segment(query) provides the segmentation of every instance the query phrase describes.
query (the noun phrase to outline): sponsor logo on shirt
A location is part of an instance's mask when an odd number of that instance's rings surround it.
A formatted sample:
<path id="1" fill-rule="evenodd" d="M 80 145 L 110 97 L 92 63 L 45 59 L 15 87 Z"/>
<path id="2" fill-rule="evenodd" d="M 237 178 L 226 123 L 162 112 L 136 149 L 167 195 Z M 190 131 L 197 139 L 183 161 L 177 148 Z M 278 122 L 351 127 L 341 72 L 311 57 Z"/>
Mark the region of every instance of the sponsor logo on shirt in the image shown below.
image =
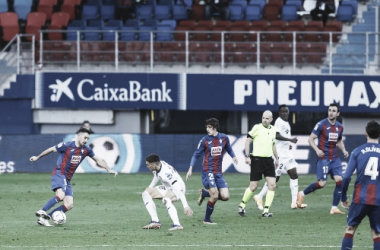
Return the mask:
<path id="1" fill-rule="evenodd" d="M 81 156 L 77 156 L 75 155 L 73 156 L 72 157 L 70 163 L 74 164 L 79 163 L 80 163 L 82 157 Z"/>
<path id="2" fill-rule="evenodd" d="M 330 131 L 329 136 L 329 141 L 333 141 L 336 142 L 338 138 L 338 133 L 331 133 Z"/>
<path id="3" fill-rule="evenodd" d="M 216 146 L 218 147 L 212 147 L 211 150 L 211 154 L 212 156 L 216 156 L 221 155 L 222 151 L 222 147 L 220 146 Z"/>

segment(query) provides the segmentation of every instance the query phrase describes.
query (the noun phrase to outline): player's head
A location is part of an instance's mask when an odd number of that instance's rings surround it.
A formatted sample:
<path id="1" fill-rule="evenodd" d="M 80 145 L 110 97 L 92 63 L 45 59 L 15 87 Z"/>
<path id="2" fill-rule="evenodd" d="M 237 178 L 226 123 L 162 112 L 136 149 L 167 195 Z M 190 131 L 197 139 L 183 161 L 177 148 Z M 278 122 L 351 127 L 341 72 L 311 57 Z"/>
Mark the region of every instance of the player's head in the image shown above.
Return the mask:
<path id="1" fill-rule="evenodd" d="M 152 171 L 154 171 L 158 170 L 158 168 L 161 164 L 159 155 L 155 154 L 151 154 L 147 156 L 145 160 L 146 160 L 146 164 L 148 168 Z"/>
<path id="2" fill-rule="evenodd" d="M 90 131 L 88 129 L 84 128 L 80 128 L 77 132 L 76 134 L 77 134 L 76 140 L 77 144 L 77 146 L 82 146 L 86 144 L 90 137 Z"/>
<path id="3" fill-rule="evenodd" d="M 273 118 L 272 112 L 268 110 L 267 110 L 263 112 L 262 121 L 262 123 L 265 127 L 270 126 L 268 125 L 272 122 Z"/>
<path id="4" fill-rule="evenodd" d="M 338 104 L 336 103 L 332 103 L 329 105 L 328 112 L 328 119 L 331 121 L 335 121 L 337 117 L 338 117 L 340 113 L 340 109 Z"/>
<path id="5" fill-rule="evenodd" d="M 90 122 L 87 120 L 85 120 L 84 122 L 83 120 L 82 127 L 89 129 L 91 126 L 90 127 Z"/>
<path id="6" fill-rule="evenodd" d="M 213 135 L 214 137 L 217 133 L 219 129 L 219 121 L 215 118 L 210 118 L 205 121 L 206 130 L 208 134 L 209 135 Z"/>
<path id="7" fill-rule="evenodd" d="M 369 138 L 374 139 L 378 139 L 380 136 L 380 124 L 373 120 L 369 122 L 368 121 L 366 128 L 366 133 Z"/>
<path id="8" fill-rule="evenodd" d="M 288 109 L 287 105 L 283 104 L 284 105 L 280 105 L 279 108 L 279 114 L 282 120 L 287 121 L 288 121 L 289 115 L 289 107 Z"/>

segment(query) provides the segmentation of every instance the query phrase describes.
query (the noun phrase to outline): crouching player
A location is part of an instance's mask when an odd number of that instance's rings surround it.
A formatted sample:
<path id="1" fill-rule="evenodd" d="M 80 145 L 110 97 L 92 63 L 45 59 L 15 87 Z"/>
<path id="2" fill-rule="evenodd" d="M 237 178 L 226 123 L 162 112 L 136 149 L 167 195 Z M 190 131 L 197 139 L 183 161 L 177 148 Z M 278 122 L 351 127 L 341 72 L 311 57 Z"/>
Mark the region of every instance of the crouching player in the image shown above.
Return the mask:
<path id="1" fill-rule="evenodd" d="M 373 241 L 373 250 L 380 250 L 380 178 L 379 174 L 380 166 L 380 145 L 378 141 L 380 134 L 380 126 L 376 121 L 372 121 L 367 124 L 366 129 L 367 143 L 364 144 L 358 147 L 353 151 L 343 178 L 342 187 L 342 206 L 349 210 L 347 221 L 347 226 L 342 243 L 341 249 L 344 250 L 352 249 L 353 245 L 353 237 L 359 225 L 364 218 L 368 215 Z M 351 178 L 351 177 L 355 170 L 357 170 L 357 177 L 355 182 L 352 203 L 350 207 L 347 197 L 347 191 Z"/>
<path id="2" fill-rule="evenodd" d="M 159 229 L 161 226 L 153 199 L 162 199 L 163 204 L 165 205 L 170 216 L 173 222 L 173 224 L 169 230 L 183 230 L 183 228 L 179 222 L 177 211 L 172 202 L 174 202 L 180 199 L 184 208 L 184 213 L 188 216 L 192 216 L 193 212 L 189 206 L 185 196 L 186 187 L 184 182 L 174 167 L 173 167 L 164 161 L 161 161 L 159 155 L 155 154 L 152 154 L 146 157 L 146 165 L 153 173 L 154 177 L 151 183 L 142 194 L 142 198 L 146 208 L 151 217 L 151 221 L 142 229 Z M 159 181 L 161 181 L 162 185 L 155 186 Z"/>

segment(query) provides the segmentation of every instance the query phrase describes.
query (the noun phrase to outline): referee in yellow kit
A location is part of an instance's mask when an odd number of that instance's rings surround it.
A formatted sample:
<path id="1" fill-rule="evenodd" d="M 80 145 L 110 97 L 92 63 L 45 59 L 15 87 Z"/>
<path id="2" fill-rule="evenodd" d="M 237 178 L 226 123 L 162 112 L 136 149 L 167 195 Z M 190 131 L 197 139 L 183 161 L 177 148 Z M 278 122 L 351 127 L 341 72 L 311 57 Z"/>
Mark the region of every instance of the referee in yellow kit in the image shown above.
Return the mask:
<path id="1" fill-rule="evenodd" d="M 265 204 L 263 210 L 262 217 L 273 217 L 273 213 L 269 213 L 269 209 L 272 203 L 274 196 L 276 185 L 275 169 L 278 165 L 278 157 L 275 145 L 276 132 L 276 128 L 270 124 L 272 122 L 273 118 L 272 112 L 267 110 L 263 114 L 262 119 L 262 123 L 254 125 L 252 129 L 248 133 L 245 145 L 245 163 L 251 165 L 250 180 L 250 185 L 245 191 L 242 201 L 239 206 L 239 215 L 243 217 L 245 216 L 245 208 L 247 203 L 252 196 L 254 191 L 257 189 L 259 181 L 262 179 L 263 174 L 268 184 L 268 191 L 266 195 Z M 251 154 L 249 153 L 251 141 L 253 144 L 253 150 Z M 272 154 L 276 158 L 273 162 Z"/>

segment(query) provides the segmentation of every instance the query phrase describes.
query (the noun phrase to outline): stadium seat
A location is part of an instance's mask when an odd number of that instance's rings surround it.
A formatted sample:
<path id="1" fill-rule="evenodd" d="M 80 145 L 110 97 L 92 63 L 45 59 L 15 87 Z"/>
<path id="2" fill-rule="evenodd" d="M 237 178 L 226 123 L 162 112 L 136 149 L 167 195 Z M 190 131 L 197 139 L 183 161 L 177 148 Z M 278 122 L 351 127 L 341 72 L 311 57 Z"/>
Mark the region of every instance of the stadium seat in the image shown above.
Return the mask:
<path id="1" fill-rule="evenodd" d="M 193 42 L 189 44 L 189 62 L 195 64 L 202 64 L 206 66 L 208 66 L 212 61 L 212 52 L 211 54 L 212 48 L 212 43 L 204 42 Z"/>
<path id="2" fill-rule="evenodd" d="M 240 41 L 245 41 L 247 37 L 246 30 L 247 32 L 247 28 L 243 26 L 232 26 L 229 31 L 228 35 L 229 41 L 239 42 Z"/>
<path id="3" fill-rule="evenodd" d="M 5 13 L 0 13 L 0 25 L 2 28 L 2 40 L 6 42 L 7 42 L 11 41 L 14 36 L 18 34 L 20 30 L 17 13 L 11 12 L 3 12 Z"/>
<path id="4" fill-rule="evenodd" d="M 263 13 L 263 19 L 269 21 L 278 20 L 280 19 L 281 7 L 279 4 L 273 2 L 269 2 L 264 6 Z"/>
<path id="5" fill-rule="evenodd" d="M 207 27 L 210 31 L 213 26 L 214 25 L 212 20 L 201 20 L 199 21 L 198 21 L 196 26 L 199 27 L 204 26 L 202 27 Z"/>
<path id="6" fill-rule="evenodd" d="M 302 20 L 298 20 L 300 21 L 289 21 L 287 26 L 285 28 L 286 33 L 284 35 L 284 40 L 289 42 L 293 41 L 293 33 L 289 33 L 291 32 L 295 32 L 296 37 L 295 37 L 297 42 L 301 42 L 303 40 L 303 36 L 301 32 L 304 30 L 304 21 Z"/>
<path id="7" fill-rule="evenodd" d="M 282 67 L 288 64 L 292 61 L 292 55 L 293 55 L 291 43 L 286 43 L 280 42 L 282 43 L 275 43 L 271 44 L 270 51 L 269 62 L 278 66 Z"/>
<path id="8" fill-rule="evenodd" d="M 115 41 L 115 33 L 117 31 L 121 30 L 122 26 L 123 26 L 121 20 L 108 20 L 107 24 L 103 26 L 103 30 L 106 32 L 103 32 L 103 40 L 106 41 Z M 115 31 L 115 32 L 111 32 L 111 31 Z"/>
<path id="9" fill-rule="evenodd" d="M 53 9 L 58 7 L 57 6 L 58 0 L 39 0 L 37 8 L 38 13 L 39 12 L 41 12 L 46 14 L 46 20 L 49 21 L 51 20 L 53 11 L 55 10 Z"/>
<path id="10" fill-rule="evenodd" d="M 152 34 L 153 38 L 154 41 L 154 39 L 155 33 L 154 33 L 150 33 L 155 30 L 155 27 L 153 26 L 141 26 L 139 30 L 140 31 L 139 34 L 139 40 L 142 41 L 151 41 L 151 34 Z"/>
<path id="11" fill-rule="evenodd" d="M 163 20 L 159 23 L 162 25 L 169 25 L 171 28 L 171 30 L 175 30 L 176 26 L 177 26 L 177 22 L 174 20 Z"/>
<path id="12" fill-rule="evenodd" d="M 230 4 L 228 7 L 228 8 L 230 11 L 230 20 L 242 20 L 244 19 L 244 15 L 241 5 Z"/>
<path id="13" fill-rule="evenodd" d="M 202 20 L 204 19 L 205 7 L 204 5 L 194 5 L 192 6 L 191 19 L 194 20 Z"/>
<path id="14" fill-rule="evenodd" d="M 115 19 L 115 6 L 113 5 L 102 5 L 100 9 L 100 19 L 104 20 L 108 20 Z"/>
<path id="15" fill-rule="evenodd" d="M 186 33 L 184 32 L 188 31 L 189 40 L 190 40 L 192 35 L 191 31 L 193 30 L 193 27 L 187 26 L 177 26 L 175 30 L 176 32 L 174 34 L 174 39 L 177 41 L 185 41 L 186 39 Z"/>
<path id="16" fill-rule="evenodd" d="M 353 21 L 355 17 L 354 16 L 354 11 L 352 6 L 350 5 L 341 5 L 343 4 L 339 5 L 336 18 L 338 21 L 347 22 L 351 22 Z"/>
<path id="17" fill-rule="evenodd" d="M 339 42 L 340 39 L 342 35 L 340 32 L 342 32 L 342 26 L 343 28 L 342 22 L 338 21 L 327 21 L 327 22 L 323 29 L 324 32 L 332 32 L 332 42 L 334 43 Z M 330 34 L 326 33 L 324 33 L 322 36 L 322 41 L 327 42 L 331 41 L 330 40 Z"/>
<path id="18" fill-rule="evenodd" d="M 340 5 L 344 5 L 351 6 L 353 10 L 353 15 L 357 15 L 358 7 L 358 1 L 354 0 L 342 0 L 340 3 Z"/>
<path id="19" fill-rule="evenodd" d="M 241 6 L 241 10 L 243 14 L 243 20 L 244 18 L 244 13 L 246 12 L 246 8 L 248 4 L 247 0 L 233 0 L 228 4 L 232 5 L 230 4 L 234 5 L 238 5 Z"/>
<path id="20" fill-rule="evenodd" d="M 69 22 L 70 16 L 68 13 L 64 12 L 57 12 L 52 14 L 50 26 L 49 25 L 48 30 L 61 30 L 66 27 L 67 27 Z M 49 40 L 63 40 L 63 34 L 61 33 L 48 33 L 48 36 Z"/>
<path id="21" fill-rule="evenodd" d="M 248 42 L 244 43 L 236 43 L 232 42 L 234 43 L 227 43 L 225 47 L 227 49 L 225 49 L 227 56 L 227 60 L 224 61 L 227 65 L 231 64 L 233 65 L 237 64 L 239 65 L 246 66 L 256 62 L 257 60 L 257 50 L 256 43 L 252 43 Z"/>
<path id="22" fill-rule="evenodd" d="M 198 41 L 208 41 L 210 37 L 210 32 L 207 32 L 211 30 L 212 29 L 207 26 L 195 26 L 192 33 L 193 34 L 191 40 Z"/>
<path id="23" fill-rule="evenodd" d="M 327 45 L 322 43 L 310 43 L 308 46 L 306 53 L 306 62 L 309 64 L 321 64 L 326 56 L 327 49 Z"/>
<path id="24" fill-rule="evenodd" d="M 84 40 L 89 41 L 97 41 L 102 40 L 102 35 L 101 30 L 103 30 L 104 24 L 105 23 L 101 20 L 91 20 L 87 23 L 89 24 L 83 30 L 88 31 L 84 33 Z M 95 31 L 93 32 L 88 32 L 89 31 Z"/>
<path id="25" fill-rule="evenodd" d="M 211 30 L 212 31 L 210 40 L 212 41 L 221 42 L 222 32 L 225 32 L 229 30 L 224 26 L 213 26 Z M 224 41 L 226 41 L 228 37 L 228 34 L 226 33 L 224 33 Z"/>
<path id="26" fill-rule="evenodd" d="M 70 21 L 76 19 L 79 7 L 81 3 L 81 0 L 64 0 L 63 3 L 60 8 L 60 12 L 65 12 L 69 14 L 70 16 Z"/>
<path id="27" fill-rule="evenodd" d="M 260 5 L 248 5 L 246 8 L 245 19 L 248 20 L 254 21 L 257 20 L 262 20 L 262 13 Z"/>
<path id="28" fill-rule="evenodd" d="M 82 20 L 95 20 L 99 18 L 99 6 L 97 5 L 93 5 L 86 3 L 88 4 L 83 5 L 82 10 Z"/>
<path id="29" fill-rule="evenodd" d="M 304 35 L 303 40 L 306 42 L 316 42 L 320 41 L 322 33 L 321 35 L 320 31 L 323 31 L 323 22 L 321 21 L 310 21 L 305 25 L 304 30 Z"/>
<path id="30" fill-rule="evenodd" d="M 248 41 L 256 42 L 257 40 L 257 32 L 261 32 L 260 35 L 260 40 L 265 40 L 265 33 L 262 33 L 266 31 L 268 26 L 268 22 L 266 20 L 262 20 L 260 21 L 256 21 L 252 22 L 251 26 L 247 28 L 249 32 L 248 37 Z"/>
<path id="31" fill-rule="evenodd" d="M 141 26 L 152 26 L 153 28 L 154 31 L 157 27 L 158 23 L 159 23 L 157 19 L 146 19 Z"/>
<path id="32" fill-rule="evenodd" d="M 283 5 L 282 8 L 281 20 L 286 21 L 293 21 L 298 19 L 298 17 L 297 13 L 298 7 L 295 5 Z"/>
<path id="33" fill-rule="evenodd" d="M 139 29 L 141 23 L 139 19 L 129 19 L 125 22 L 124 26 L 133 27 L 137 30 Z"/>
<path id="34" fill-rule="evenodd" d="M 31 11 L 33 4 L 33 0 L 14 0 L 13 4 L 13 8 L 14 10 L 17 14 L 20 20 L 25 20 L 27 19 L 27 16 Z"/>
<path id="35" fill-rule="evenodd" d="M 255 6 L 253 5 L 257 5 L 260 6 L 261 12 L 262 15 L 264 7 L 266 4 L 266 0 L 251 0 L 248 5 Z"/>
<path id="36" fill-rule="evenodd" d="M 151 5 L 140 5 L 142 6 L 138 6 L 136 12 L 136 17 L 139 19 L 149 19 L 153 18 L 154 11 L 154 7 Z"/>
<path id="37" fill-rule="evenodd" d="M 120 32 L 120 40 L 123 41 L 134 41 L 138 40 L 138 32 L 137 34 L 136 30 L 140 29 L 140 26 L 122 26 L 121 29 L 122 32 Z"/>
<path id="38" fill-rule="evenodd" d="M 175 20 L 184 20 L 189 19 L 189 12 L 193 4 L 191 0 L 184 0 L 184 4 L 185 2 L 186 6 L 183 5 L 181 1 L 176 1 L 176 2 L 173 7 L 172 16 L 173 14 L 172 18 Z"/>
<path id="39" fill-rule="evenodd" d="M 308 15 L 310 15 L 310 12 L 314 9 L 315 9 L 317 1 L 318 0 L 304 0 L 303 3 L 302 8 L 303 10 L 298 11 L 297 14 L 301 16 Z"/>
<path id="40" fill-rule="evenodd" d="M 84 20 L 73 20 L 68 24 L 67 29 L 66 40 L 72 41 L 76 41 L 77 39 L 77 33 L 76 31 L 84 30 L 84 29 L 86 25 L 86 21 Z M 81 34 L 82 38 L 79 39 L 81 39 L 83 38 L 83 33 Z"/>
<path id="41" fill-rule="evenodd" d="M 286 22 L 281 20 L 275 20 L 270 23 L 271 24 L 267 27 L 266 31 L 268 31 L 271 33 L 266 33 L 266 41 L 277 42 L 279 42 L 283 40 L 284 36 L 283 30 L 284 31 L 286 26 Z"/>
<path id="42" fill-rule="evenodd" d="M 41 12 L 32 12 L 28 14 L 27 19 L 25 30 L 25 33 L 28 34 L 34 34 L 35 36 L 35 40 L 38 41 L 40 40 L 40 32 L 39 32 L 45 24 L 46 20 L 46 14 Z M 29 41 L 33 40 L 32 39 L 32 37 L 28 36 L 25 38 Z"/>
<path id="43" fill-rule="evenodd" d="M 172 29 L 172 27 L 170 25 L 160 24 L 157 27 L 157 31 L 160 31 L 156 33 L 156 40 L 159 41 L 172 41 L 173 39 L 173 34 L 171 33 Z"/>
<path id="44" fill-rule="evenodd" d="M 293 5 L 298 7 L 296 8 L 300 8 L 302 5 L 302 0 L 287 0 L 285 3 L 285 5 Z"/>

